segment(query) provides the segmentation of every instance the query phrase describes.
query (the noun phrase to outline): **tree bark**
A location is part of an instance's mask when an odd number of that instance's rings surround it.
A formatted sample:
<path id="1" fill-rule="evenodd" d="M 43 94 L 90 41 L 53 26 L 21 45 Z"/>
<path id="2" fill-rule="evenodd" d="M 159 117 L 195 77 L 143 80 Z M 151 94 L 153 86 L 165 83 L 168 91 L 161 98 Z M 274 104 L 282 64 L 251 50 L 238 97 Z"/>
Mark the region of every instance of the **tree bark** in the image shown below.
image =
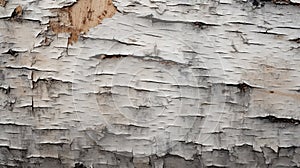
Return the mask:
<path id="1" fill-rule="evenodd" d="M 0 167 L 119 167 L 162 168 L 181 167 L 300 167 L 300 58 L 300 13 L 298 0 L 249 1 L 245 0 L 171 0 L 141 0 L 137 1 L 125 0 L 62 0 L 56 1 L 40 0 L 32 1 L 10 0 L 0 0 L 0 91 Z"/>

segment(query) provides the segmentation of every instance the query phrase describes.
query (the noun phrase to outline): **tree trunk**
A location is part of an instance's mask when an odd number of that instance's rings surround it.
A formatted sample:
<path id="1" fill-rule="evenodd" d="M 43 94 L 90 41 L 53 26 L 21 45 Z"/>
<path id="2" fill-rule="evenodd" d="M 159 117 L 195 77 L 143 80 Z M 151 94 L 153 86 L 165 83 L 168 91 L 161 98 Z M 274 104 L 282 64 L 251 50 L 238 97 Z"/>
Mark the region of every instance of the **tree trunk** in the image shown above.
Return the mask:
<path id="1" fill-rule="evenodd" d="M 300 166 L 300 38 L 300 19 L 299 0 L 248 1 L 244 0 L 169 0 L 113 0 L 59 0 L 55 1 L 43 0 L 30 1 L 14 0 L 0 0 L 0 50 L 1 54 L 0 69 L 0 167 L 59 167 L 127 167 L 148 168 L 235 167 L 296 167 Z"/>

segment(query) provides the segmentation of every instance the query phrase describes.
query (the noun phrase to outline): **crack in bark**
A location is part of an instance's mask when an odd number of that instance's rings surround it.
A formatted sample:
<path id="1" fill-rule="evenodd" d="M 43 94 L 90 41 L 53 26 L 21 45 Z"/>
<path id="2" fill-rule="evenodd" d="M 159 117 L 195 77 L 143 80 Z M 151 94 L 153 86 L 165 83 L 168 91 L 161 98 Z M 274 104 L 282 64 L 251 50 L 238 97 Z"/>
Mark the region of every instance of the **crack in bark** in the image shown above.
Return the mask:
<path id="1" fill-rule="evenodd" d="M 263 120 L 267 120 L 273 123 L 285 123 L 295 125 L 295 126 L 299 124 L 300 122 L 300 120 L 292 118 L 284 118 L 278 117 L 271 115 L 266 115 L 268 116 L 260 117 L 255 117 L 255 118 Z"/>
<path id="2" fill-rule="evenodd" d="M 241 82 L 237 84 L 226 84 L 226 86 L 228 86 L 237 87 L 242 95 L 243 94 L 244 94 L 248 92 L 252 89 L 255 88 L 255 87 L 248 84 L 244 82 Z"/>

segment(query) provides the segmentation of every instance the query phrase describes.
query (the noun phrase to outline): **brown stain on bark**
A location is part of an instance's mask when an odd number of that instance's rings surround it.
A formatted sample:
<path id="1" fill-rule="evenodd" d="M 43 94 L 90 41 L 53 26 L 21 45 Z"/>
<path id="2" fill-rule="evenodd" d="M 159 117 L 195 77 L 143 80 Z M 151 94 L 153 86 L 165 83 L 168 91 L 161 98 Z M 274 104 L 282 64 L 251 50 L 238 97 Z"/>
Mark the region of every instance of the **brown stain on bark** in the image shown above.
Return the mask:
<path id="1" fill-rule="evenodd" d="M 251 66 L 252 71 L 245 71 L 242 76 L 242 80 L 247 81 L 252 84 L 262 86 L 266 88 L 272 89 L 277 87 L 281 88 L 285 88 L 287 84 L 288 85 L 297 85 L 291 76 L 294 67 L 291 64 L 287 59 L 283 59 L 279 58 L 275 61 L 274 62 L 270 62 L 267 57 L 267 59 L 255 59 L 253 60 L 253 64 Z M 277 58 L 277 55 L 273 55 L 276 56 Z"/>
<path id="2" fill-rule="evenodd" d="M 0 5 L 1 7 L 5 7 L 7 2 L 6 0 L 0 0 Z"/>
<path id="3" fill-rule="evenodd" d="M 83 33 L 88 32 L 89 29 L 101 23 L 104 18 L 111 18 L 117 11 L 111 0 L 78 0 L 74 5 L 57 10 L 58 17 L 50 20 L 50 26 L 53 32 L 57 33 L 70 33 L 70 36 L 68 40 L 68 44 L 72 44 L 78 40 L 79 33 Z"/>
<path id="4" fill-rule="evenodd" d="M 263 96 L 265 96 L 271 94 L 275 94 L 275 96 L 283 96 L 292 98 L 296 100 L 300 100 L 300 94 L 295 93 L 291 93 L 288 91 L 273 90 L 267 91 L 269 90 L 260 90 L 260 92 L 261 92 L 266 95 Z"/>

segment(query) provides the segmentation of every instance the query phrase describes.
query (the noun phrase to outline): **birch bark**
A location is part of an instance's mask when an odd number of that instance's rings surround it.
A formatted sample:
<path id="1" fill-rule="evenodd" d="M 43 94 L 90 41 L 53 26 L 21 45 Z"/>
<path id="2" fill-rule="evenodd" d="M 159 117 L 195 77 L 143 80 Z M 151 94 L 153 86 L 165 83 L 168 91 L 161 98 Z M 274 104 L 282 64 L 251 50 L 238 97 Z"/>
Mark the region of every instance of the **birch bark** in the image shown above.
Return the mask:
<path id="1" fill-rule="evenodd" d="M 0 147 L 0 167 L 142 167 L 164 168 L 179 167 L 300 167 L 300 45 L 300 13 L 298 0 L 249 1 L 241 0 L 96 0 L 58 0 L 54 1 L 42 0 L 0 0 Z"/>

